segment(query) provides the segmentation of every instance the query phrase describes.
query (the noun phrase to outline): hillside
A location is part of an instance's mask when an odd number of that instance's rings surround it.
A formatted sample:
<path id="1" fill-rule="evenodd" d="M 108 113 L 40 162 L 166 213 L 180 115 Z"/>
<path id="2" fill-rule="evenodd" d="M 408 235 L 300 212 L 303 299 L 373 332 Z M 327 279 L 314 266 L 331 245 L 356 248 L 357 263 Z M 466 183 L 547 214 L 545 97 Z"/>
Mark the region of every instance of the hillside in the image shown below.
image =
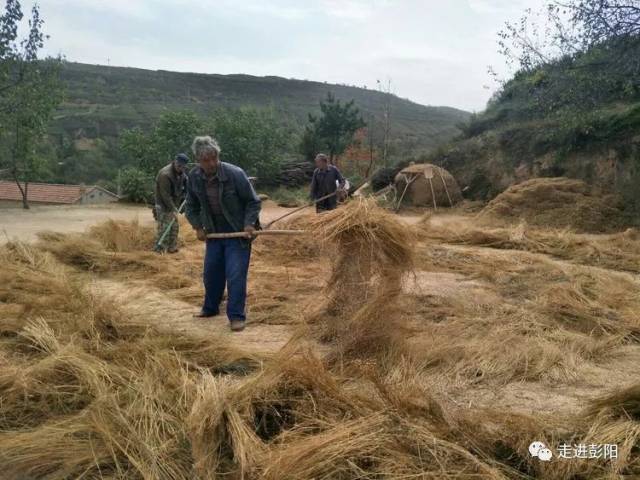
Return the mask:
<path id="1" fill-rule="evenodd" d="M 640 58 L 640 39 L 631 39 L 622 44 L 603 45 L 571 58 L 561 58 L 531 71 L 521 71 L 502 87 L 483 113 L 473 116 L 464 128 L 464 134 L 448 146 L 440 149 L 430 156 L 431 160 L 451 170 L 466 190 L 467 197 L 475 199 L 491 199 L 511 185 L 535 177 L 567 177 L 581 179 L 601 191 L 620 194 L 631 211 L 640 208 L 640 83 L 640 68 L 637 63 L 629 62 L 628 58 Z"/>
<path id="2" fill-rule="evenodd" d="M 147 127 L 164 112 L 175 110 L 190 110 L 207 116 L 220 107 L 260 106 L 273 108 L 286 126 L 296 133 L 307 120 L 307 115 L 319 111 L 318 103 L 330 90 L 340 100 L 354 100 L 367 119 L 371 115 L 381 119 L 385 96 L 376 90 L 275 77 L 258 77 L 246 75 L 228 75 L 185 73 L 70 63 L 66 63 L 61 75 L 66 85 L 66 100 L 55 117 L 52 133 L 73 139 L 92 138 L 112 139 L 123 129 L 136 126 Z M 391 95 L 392 134 L 395 144 L 403 151 L 423 151 L 451 138 L 459 132 L 455 125 L 469 116 L 467 112 L 447 107 L 427 107 Z"/>

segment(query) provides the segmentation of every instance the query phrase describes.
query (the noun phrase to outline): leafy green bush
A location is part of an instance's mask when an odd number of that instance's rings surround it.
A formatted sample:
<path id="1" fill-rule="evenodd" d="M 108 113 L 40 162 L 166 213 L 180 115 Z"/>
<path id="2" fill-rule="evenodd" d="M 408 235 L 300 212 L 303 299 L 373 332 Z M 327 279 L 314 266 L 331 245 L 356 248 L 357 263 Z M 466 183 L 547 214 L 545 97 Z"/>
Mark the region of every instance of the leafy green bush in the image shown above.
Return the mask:
<path id="1" fill-rule="evenodd" d="M 521 69 L 509 81 L 504 84 L 487 106 L 487 110 L 462 127 L 466 137 L 477 135 L 490 129 L 503 128 L 510 124 L 541 120 L 548 121 L 554 120 L 565 125 L 572 116 L 575 124 L 591 111 L 626 102 L 640 101 L 640 64 L 629 60 L 640 57 L 640 35 L 635 34 L 602 40 L 566 55 L 546 60 L 534 67 Z M 585 7 L 584 2 L 574 5 L 568 8 L 579 11 Z M 605 9 L 617 9 L 615 5 L 599 6 Z M 634 24 L 631 18 L 628 25 Z"/>
<path id="2" fill-rule="evenodd" d="M 127 167 L 120 172 L 120 177 L 122 193 L 126 200 L 135 203 L 153 203 L 153 192 L 152 188 L 153 182 L 153 178 L 145 172 L 137 168 L 131 167 Z"/>
<path id="3" fill-rule="evenodd" d="M 221 159 L 244 169 L 248 174 L 258 176 L 261 182 L 267 183 L 278 175 L 282 157 L 287 148 L 287 134 L 278 124 L 271 111 L 253 108 L 241 109 L 220 109 L 208 120 L 202 120 L 191 112 L 171 112 L 163 115 L 149 133 L 136 128 L 124 131 L 120 138 L 120 147 L 124 157 L 138 169 L 153 175 L 179 152 L 189 153 L 191 144 L 195 136 L 211 133 L 222 147 Z"/>
<path id="4" fill-rule="evenodd" d="M 253 108 L 244 108 L 240 109 L 229 109 L 219 110 L 214 117 L 210 129 L 222 148 L 221 158 L 225 161 L 241 167 L 250 175 L 258 177 L 261 182 L 268 183 L 278 175 L 287 143 L 287 137 L 283 129 L 279 127 L 272 111 Z"/>
<path id="5" fill-rule="evenodd" d="M 187 153 L 195 136 L 203 133 L 204 125 L 200 118 L 191 112 L 171 112 L 163 115 L 151 131 L 147 133 L 138 128 L 134 128 L 121 133 L 120 140 L 120 149 L 129 163 L 150 174 L 154 174 L 162 167 L 168 163 L 179 153 Z"/>
<path id="6" fill-rule="evenodd" d="M 552 151 L 556 151 L 563 155 L 584 150 L 596 146 L 608 144 L 627 137 L 640 129 L 640 103 L 624 108 L 617 106 L 611 109 L 600 109 L 587 112 L 568 112 L 551 118 L 546 121 L 540 121 L 521 123 L 514 123 L 498 132 L 498 139 L 500 147 L 516 162 L 533 159 Z"/>

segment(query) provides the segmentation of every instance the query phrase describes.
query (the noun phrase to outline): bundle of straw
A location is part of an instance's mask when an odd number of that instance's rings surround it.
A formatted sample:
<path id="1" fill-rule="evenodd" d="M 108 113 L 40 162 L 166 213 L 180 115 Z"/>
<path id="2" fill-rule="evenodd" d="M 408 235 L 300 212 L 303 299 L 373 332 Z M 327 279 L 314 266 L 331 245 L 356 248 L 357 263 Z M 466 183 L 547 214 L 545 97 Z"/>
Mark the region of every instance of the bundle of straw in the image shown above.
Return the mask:
<path id="1" fill-rule="evenodd" d="M 396 333 L 400 326 L 393 309 L 394 302 L 401 291 L 402 276 L 412 268 L 415 236 L 411 229 L 370 200 L 360 199 L 349 202 L 345 207 L 318 216 L 311 224 L 313 234 L 326 246 L 334 249 L 332 271 L 327 287 L 329 300 L 326 311 L 324 336 L 342 339 L 342 353 L 351 352 L 361 354 L 385 351 L 398 339 Z"/>

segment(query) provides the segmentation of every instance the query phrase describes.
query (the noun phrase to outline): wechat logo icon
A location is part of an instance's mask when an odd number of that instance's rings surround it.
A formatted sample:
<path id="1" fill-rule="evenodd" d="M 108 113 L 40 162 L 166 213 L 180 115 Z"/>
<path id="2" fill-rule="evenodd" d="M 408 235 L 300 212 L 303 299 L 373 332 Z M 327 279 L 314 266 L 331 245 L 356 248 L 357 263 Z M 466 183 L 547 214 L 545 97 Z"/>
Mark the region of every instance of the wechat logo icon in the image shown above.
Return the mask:
<path id="1" fill-rule="evenodd" d="M 535 441 L 530 444 L 529 449 L 530 456 L 539 458 L 539 460 L 547 462 L 550 461 L 553 455 L 550 449 L 548 449 L 544 443 L 539 441 Z"/>

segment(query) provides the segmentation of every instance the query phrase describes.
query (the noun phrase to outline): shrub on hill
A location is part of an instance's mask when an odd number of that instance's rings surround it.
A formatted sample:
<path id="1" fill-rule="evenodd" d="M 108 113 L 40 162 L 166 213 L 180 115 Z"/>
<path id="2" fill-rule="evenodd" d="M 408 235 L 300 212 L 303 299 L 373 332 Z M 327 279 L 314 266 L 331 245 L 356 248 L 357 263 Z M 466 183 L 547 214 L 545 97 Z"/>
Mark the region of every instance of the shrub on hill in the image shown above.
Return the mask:
<path id="1" fill-rule="evenodd" d="M 128 201 L 135 203 L 151 203 L 153 200 L 152 181 L 152 177 L 143 171 L 133 167 L 127 167 L 121 171 L 121 183 L 123 196 Z"/>

